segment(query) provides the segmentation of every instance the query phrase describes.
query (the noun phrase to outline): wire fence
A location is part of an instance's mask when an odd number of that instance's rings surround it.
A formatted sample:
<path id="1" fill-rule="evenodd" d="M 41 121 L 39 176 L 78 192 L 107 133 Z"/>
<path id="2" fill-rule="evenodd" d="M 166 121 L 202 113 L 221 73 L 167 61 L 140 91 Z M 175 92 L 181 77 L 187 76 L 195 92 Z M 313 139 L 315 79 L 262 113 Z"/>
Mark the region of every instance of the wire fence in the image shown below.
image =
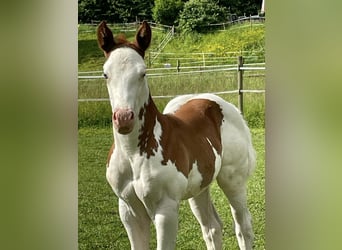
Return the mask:
<path id="1" fill-rule="evenodd" d="M 107 26 L 113 30 L 123 32 L 136 32 L 137 29 L 141 23 L 142 22 L 128 22 L 126 23 L 107 23 Z M 96 33 L 97 26 L 99 25 L 100 21 L 94 21 L 91 23 L 85 23 L 81 25 L 78 25 L 78 32 L 79 34 L 84 33 Z M 175 28 L 172 26 L 151 22 L 148 22 L 150 26 L 154 29 L 164 31 L 169 31 Z"/>
<path id="2" fill-rule="evenodd" d="M 214 91 L 210 92 L 217 95 L 230 94 L 238 94 L 238 106 L 242 114 L 243 113 L 244 105 L 243 97 L 244 93 L 262 94 L 265 93 L 264 84 L 261 84 L 261 89 L 244 89 L 244 81 L 248 78 L 265 77 L 265 63 L 250 63 L 244 64 L 244 60 L 242 56 L 238 56 L 236 64 L 197 66 L 196 65 L 190 66 L 182 66 L 180 65 L 172 67 L 168 65 L 166 67 L 158 68 L 151 68 L 147 69 L 147 77 L 149 81 L 159 78 L 158 85 L 156 88 L 162 88 L 161 84 L 168 82 L 167 84 L 174 84 L 169 79 L 175 79 L 175 77 L 179 77 L 186 76 L 191 78 L 198 77 L 203 77 L 206 75 L 210 74 L 211 80 L 215 82 L 215 78 L 219 74 L 223 75 L 224 78 L 235 77 L 237 83 L 235 89 L 230 89 Z M 85 72 L 79 72 L 78 78 L 80 85 L 83 80 L 91 81 L 93 80 L 97 82 L 102 79 L 105 81 L 101 71 L 89 71 Z M 158 99 L 169 99 L 182 94 L 176 93 L 171 93 L 168 91 L 175 91 L 175 89 L 169 88 L 164 91 L 167 94 L 161 94 L 153 95 L 153 98 Z M 84 97 L 78 99 L 78 102 L 109 102 L 109 97 Z M 205 85 L 202 91 L 205 92 Z M 181 93 L 184 94 L 194 94 L 192 93 Z"/>
<path id="3" fill-rule="evenodd" d="M 246 63 L 257 63 L 265 61 L 265 50 L 252 50 L 245 51 L 241 50 L 239 51 L 235 51 L 218 53 L 212 52 L 185 53 L 158 53 L 159 59 L 158 61 L 152 61 L 151 58 L 155 57 L 156 51 L 150 51 L 147 55 L 146 62 L 149 66 L 149 68 L 168 67 L 176 66 L 178 67 L 182 66 L 184 68 L 188 66 L 194 66 L 205 67 L 209 66 L 222 65 L 226 67 L 226 65 L 232 65 L 236 64 L 236 58 L 242 55 Z"/>
<path id="4" fill-rule="evenodd" d="M 246 23 L 250 23 L 250 25 L 257 25 L 265 22 L 265 17 L 258 15 L 252 15 L 248 16 L 231 16 L 229 21 L 221 23 L 209 24 L 205 25 L 208 29 L 208 30 L 212 29 L 219 30 L 224 30 L 234 25 L 239 24 Z M 134 21 L 136 22 L 116 23 L 109 23 L 107 24 L 110 28 L 122 31 L 123 32 L 132 31 L 136 31 L 136 29 L 141 23 L 141 21 Z M 93 32 L 101 21 L 97 20 L 96 22 L 95 20 L 90 23 L 83 23 L 82 25 L 83 29 L 79 24 L 79 33 L 88 33 Z M 154 29 L 166 31 L 173 29 L 174 31 L 175 26 L 166 25 L 149 21 L 149 25 Z"/>

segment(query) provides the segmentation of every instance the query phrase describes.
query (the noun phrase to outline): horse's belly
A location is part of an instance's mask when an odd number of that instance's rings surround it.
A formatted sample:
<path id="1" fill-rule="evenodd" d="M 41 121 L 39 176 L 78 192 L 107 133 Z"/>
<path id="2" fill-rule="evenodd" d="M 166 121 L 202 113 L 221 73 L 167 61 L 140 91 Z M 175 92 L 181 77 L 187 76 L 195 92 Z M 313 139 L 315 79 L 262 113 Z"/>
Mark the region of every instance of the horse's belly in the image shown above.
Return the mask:
<path id="1" fill-rule="evenodd" d="M 195 162 L 192 167 L 191 171 L 190 171 L 187 179 L 188 183 L 186 191 L 182 198 L 183 199 L 188 199 L 192 197 L 196 196 L 209 186 L 203 186 L 203 177 L 202 173 L 199 172 L 197 164 Z M 213 180 L 215 180 L 219 171 L 221 167 L 221 156 L 217 156 L 216 158 L 215 165 L 215 169 L 213 177 L 209 185 L 211 184 Z"/>
<path id="2" fill-rule="evenodd" d="M 201 173 L 199 172 L 198 167 L 196 163 L 194 163 L 190 172 L 187 178 L 187 187 L 182 199 L 188 199 L 195 196 L 201 192 L 203 188 L 201 186 L 202 180 L 203 182 L 203 177 Z"/>

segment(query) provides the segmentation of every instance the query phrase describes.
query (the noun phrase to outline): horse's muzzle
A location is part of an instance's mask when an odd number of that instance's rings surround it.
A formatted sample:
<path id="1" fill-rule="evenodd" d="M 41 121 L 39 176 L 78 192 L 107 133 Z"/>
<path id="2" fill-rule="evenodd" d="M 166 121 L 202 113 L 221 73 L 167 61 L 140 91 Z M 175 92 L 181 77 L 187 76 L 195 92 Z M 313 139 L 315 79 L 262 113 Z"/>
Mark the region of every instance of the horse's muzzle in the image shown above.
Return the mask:
<path id="1" fill-rule="evenodd" d="M 117 109 L 113 114 L 113 122 L 114 126 L 120 134 L 128 134 L 133 130 L 134 124 L 134 112 L 130 109 Z"/>

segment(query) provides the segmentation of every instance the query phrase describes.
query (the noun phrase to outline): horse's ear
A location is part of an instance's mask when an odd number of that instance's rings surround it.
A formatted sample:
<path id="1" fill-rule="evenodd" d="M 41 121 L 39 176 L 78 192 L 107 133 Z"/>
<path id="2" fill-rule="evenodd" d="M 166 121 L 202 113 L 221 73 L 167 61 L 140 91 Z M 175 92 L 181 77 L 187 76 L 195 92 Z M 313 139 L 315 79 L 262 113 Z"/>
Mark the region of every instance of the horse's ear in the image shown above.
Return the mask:
<path id="1" fill-rule="evenodd" d="M 97 29 L 97 37 L 98 45 L 104 52 L 106 57 L 108 56 L 109 52 L 111 52 L 113 49 L 115 45 L 114 39 L 113 35 L 111 31 L 106 24 L 105 20 L 104 22 L 103 20 L 99 25 Z"/>
<path id="2" fill-rule="evenodd" d="M 149 24 L 145 21 L 143 21 L 136 35 L 136 42 L 139 47 L 142 51 L 147 51 L 145 50 L 149 47 L 151 40 L 152 33 Z"/>

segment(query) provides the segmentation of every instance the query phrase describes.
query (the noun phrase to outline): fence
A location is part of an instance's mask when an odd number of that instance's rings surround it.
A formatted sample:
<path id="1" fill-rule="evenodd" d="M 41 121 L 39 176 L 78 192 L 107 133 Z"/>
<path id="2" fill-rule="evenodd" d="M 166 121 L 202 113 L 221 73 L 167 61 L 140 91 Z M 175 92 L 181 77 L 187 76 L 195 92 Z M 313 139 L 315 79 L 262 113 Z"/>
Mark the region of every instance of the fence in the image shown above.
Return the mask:
<path id="1" fill-rule="evenodd" d="M 168 33 L 167 33 L 162 41 L 158 46 L 155 51 L 153 57 L 151 57 L 151 53 L 149 53 L 149 65 L 151 65 L 152 64 L 154 60 L 156 60 L 158 56 L 159 56 L 161 52 L 170 41 L 174 35 L 174 27 L 172 27 Z"/>
<path id="2" fill-rule="evenodd" d="M 265 89 L 244 89 L 244 72 L 260 72 L 265 70 L 265 63 L 244 64 L 244 58 L 241 56 L 237 56 L 237 63 L 234 65 L 230 65 L 194 66 L 182 67 L 178 65 L 174 67 L 168 67 L 168 65 L 163 68 L 156 68 L 148 69 L 147 75 L 148 79 L 172 77 L 175 76 L 188 75 L 192 77 L 197 74 L 227 72 L 236 72 L 237 76 L 237 89 L 212 92 L 214 94 L 220 95 L 225 94 L 238 94 L 238 107 L 243 115 L 244 109 L 244 93 L 265 93 Z M 87 79 L 89 80 L 104 79 L 100 71 L 93 71 L 89 72 L 79 72 L 78 80 L 83 80 Z M 77 100 L 80 102 L 98 102 L 109 101 L 109 98 L 81 98 Z M 166 93 L 168 94 L 152 96 L 156 99 L 172 98 L 177 96 L 178 94 Z M 260 74 L 247 75 L 256 77 L 264 76 L 264 73 Z"/>
<path id="3" fill-rule="evenodd" d="M 238 17 L 234 15 L 229 18 L 231 20 L 230 21 L 222 23 L 211 24 L 205 25 L 209 30 L 211 29 L 215 29 L 224 30 L 236 24 L 249 23 L 251 25 L 265 22 L 265 17 L 263 16 L 258 15 L 242 16 Z M 108 23 L 109 27 L 114 28 L 123 32 L 132 31 L 136 31 L 136 28 L 140 25 L 141 21 L 138 21 L 134 22 L 118 23 L 112 24 Z M 161 30 L 168 31 L 175 28 L 174 26 L 171 26 L 157 23 L 153 22 L 148 22 L 152 28 Z M 79 30 L 79 33 L 83 33 L 92 32 L 97 26 L 100 22 L 101 21 L 93 21 L 90 23 L 85 23 L 82 25 L 88 27 L 87 30 Z M 88 28 L 92 27 L 92 29 Z"/>
<path id="4" fill-rule="evenodd" d="M 250 23 L 251 27 L 253 25 L 257 25 L 260 23 L 264 23 L 265 21 L 265 17 L 257 15 L 253 16 L 252 15 L 248 17 L 244 16 L 238 17 L 235 19 L 228 22 L 221 23 L 215 24 L 208 24 L 208 28 L 224 30 L 236 24 L 249 23 Z"/>
<path id="5" fill-rule="evenodd" d="M 146 61 L 150 68 L 167 67 L 171 65 L 175 65 L 184 67 L 187 66 L 197 66 L 204 67 L 216 65 L 236 64 L 236 58 L 239 56 L 243 56 L 244 60 L 250 63 L 256 63 L 265 61 L 265 54 L 264 50 L 252 51 L 244 51 L 235 51 L 219 53 L 209 52 L 185 53 L 158 53 L 159 57 L 159 60 L 155 62 L 150 61 L 155 55 L 156 52 L 150 51 L 147 55 Z"/>
<path id="6" fill-rule="evenodd" d="M 136 32 L 137 29 L 141 23 L 142 22 L 131 22 L 127 23 L 107 23 L 107 26 L 113 30 L 119 31 L 122 32 Z M 95 21 L 91 23 L 86 23 L 78 26 L 78 33 L 92 33 L 96 34 L 96 30 L 98 25 L 99 25 L 100 21 Z M 169 31 L 173 30 L 174 32 L 174 26 L 165 25 L 157 23 L 152 22 L 148 22 L 150 26 L 154 29 L 164 31 Z"/>

